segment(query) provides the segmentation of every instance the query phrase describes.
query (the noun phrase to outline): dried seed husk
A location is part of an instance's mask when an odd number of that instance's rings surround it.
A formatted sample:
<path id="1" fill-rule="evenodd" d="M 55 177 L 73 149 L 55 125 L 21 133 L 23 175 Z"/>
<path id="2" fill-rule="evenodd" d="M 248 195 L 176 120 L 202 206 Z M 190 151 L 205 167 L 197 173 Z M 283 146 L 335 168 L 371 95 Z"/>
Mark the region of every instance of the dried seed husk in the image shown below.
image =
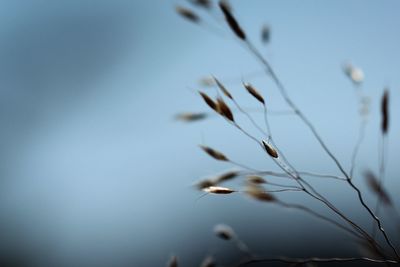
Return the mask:
<path id="1" fill-rule="evenodd" d="M 203 92 L 199 91 L 199 93 L 207 105 L 212 109 L 217 112 L 219 112 L 217 105 L 217 103 L 212 100 L 208 95 Z"/>
<path id="2" fill-rule="evenodd" d="M 250 175 L 246 177 L 247 181 L 253 184 L 265 184 L 266 182 L 266 181 L 263 177 L 256 175 Z"/>
<path id="3" fill-rule="evenodd" d="M 266 151 L 270 156 L 274 158 L 278 158 L 278 154 L 276 150 L 269 144 L 266 141 L 262 140 L 262 143 Z"/>
<path id="4" fill-rule="evenodd" d="M 367 184 L 371 191 L 375 193 L 385 204 L 390 205 L 392 204 L 392 201 L 390 197 L 386 191 L 382 186 L 374 174 L 370 171 L 366 171 L 364 174 Z"/>
<path id="5" fill-rule="evenodd" d="M 214 227 L 214 233 L 220 238 L 226 240 L 230 240 L 234 238 L 235 236 L 235 234 L 233 230 L 230 226 L 223 224 L 219 224 Z"/>
<path id="6" fill-rule="evenodd" d="M 199 23 L 200 21 L 200 19 L 198 15 L 191 10 L 187 8 L 180 6 L 176 6 L 176 12 L 184 18 L 194 23 Z"/>
<path id="7" fill-rule="evenodd" d="M 233 122 L 234 122 L 234 119 L 233 114 L 229 107 L 228 106 L 223 100 L 222 98 L 217 98 L 217 109 L 220 114 L 227 119 Z"/>
<path id="8" fill-rule="evenodd" d="M 216 150 L 206 146 L 200 145 L 200 148 L 204 151 L 210 156 L 217 160 L 224 161 L 228 161 L 228 159 L 225 155 L 220 152 Z"/>
<path id="9" fill-rule="evenodd" d="M 209 187 L 214 186 L 216 185 L 215 181 L 209 179 L 205 179 L 203 180 L 202 180 L 197 183 L 196 182 L 196 187 L 200 190 L 204 190 L 204 189 Z"/>
<path id="10" fill-rule="evenodd" d="M 245 83 L 243 84 L 247 91 L 255 98 L 260 102 L 263 104 L 265 104 L 265 101 L 261 94 L 250 84 L 249 83 Z"/>
<path id="11" fill-rule="evenodd" d="M 215 194 L 230 194 L 236 192 L 235 190 L 226 187 L 216 186 L 211 186 L 206 188 L 205 188 L 202 190 L 208 193 Z"/>
<path id="12" fill-rule="evenodd" d="M 229 92 L 226 88 L 217 78 L 213 77 L 215 82 L 219 88 L 223 93 L 225 96 L 231 99 L 233 99 L 232 95 Z"/>
<path id="13" fill-rule="evenodd" d="M 216 184 L 224 182 L 230 180 L 234 179 L 240 173 L 237 171 L 228 171 L 224 173 L 219 175 L 215 178 L 215 182 Z"/>
<path id="14" fill-rule="evenodd" d="M 389 112 L 388 108 L 389 102 L 389 94 L 388 89 L 385 89 L 384 93 L 382 97 L 381 104 L 381 117 L 382 115 L 381 129 L 383 134 L 387 134 L 389 125 Z"/>
<path id="15" fill-rule="evenodd" d="M 236 34 L 237 37 L 243 40 L 246 40 L 246 36 L 244 32 L 241 28 L 231 12 L 231 9 L 229 5 L 224 1 L 220 1 L 219 4 L 219 6 L 224 15 L 227 22 L 232 31 Z"/>
<path id="16" fill-rule="evenodd" d="M 212 5 L 212 2 L 209 0 L 190 0 L 191 3 L 198 6 L 202 7 L 206 9 L 211 9 Z"/>
<path id="17" fill-rule="evenodd" d="M 183 112 L 185 113 L 180 113 L 175 116 L 176 119 L 181 121 L 188 122 L 192 122 L 201 120 L 206 118 L 207 117 L 207 113 L 199 112 L 200 113 L 187 112 Z"/>
<path id="18" fill-rule="evenodd" d="M 247 185 L 245 189 L 245 193 L 254 199 L 261 201 L 268 202 L 272 202 L 276 200 L 276 198 L 271 194 L 267 192 L 265 192 L 264 188 L 260 186 L 255 184 L 250 184 L 252 185 Z"/>

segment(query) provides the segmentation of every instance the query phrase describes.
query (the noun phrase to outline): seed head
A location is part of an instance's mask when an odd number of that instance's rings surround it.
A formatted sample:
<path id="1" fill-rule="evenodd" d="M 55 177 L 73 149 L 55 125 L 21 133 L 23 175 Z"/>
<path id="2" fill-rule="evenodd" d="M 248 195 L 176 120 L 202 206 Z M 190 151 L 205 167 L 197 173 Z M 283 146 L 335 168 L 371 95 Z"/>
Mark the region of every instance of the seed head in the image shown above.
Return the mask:
<path id="1" fill-rule="evenodd" d="M 389 102 L 389 94 L 388 89 L 385 89 L 384 93 L 382 97 L 381 104 L 381 117 L 382 115 L 381 129 L 383 134 L 387 134 L 388 130 L 389 122 L 389 112 L 388 108 Z"/>
<path id="2" fill-rule="evenodd" d="M 192 122 L 204 119 L 208 116 L 207 115 L 206 113 L 201 113 L 183 112 L 185 113 L 180 113 L 175 116 L 176 119 L 185 122 Z"/>
<path id="3" fill-rule="evenodd" d="M 194 23 L 198 23 L 200 22 L 200 18 L 191 10 L 181 6 L 176 6 L 176 12 L 184 18 Z"/>
<path id="4" fill-rule="evenodd" d="M 226 88 L 218 79 L 214 77 L 214 80 L 217 85 L 221 91 L 222 91 L 225 96 L 231 99 L 233 99 L 232 95 L 229 92 Z"/>
<path id="5" fill-rule="evenodd" d="M 262 140 L 262 143 L 266 151 L 270 156 L 274 158 L 278 158 L 278 154 L 276 150 L 269 144 L 264 140 Z"/>
<path id="6" fill-rule="evenodd" d="M 217 98 L 217 109 L 220 114 L 227 119 L 233 122 L 234 122 L 234 119 L 233 114 L 229 107 L 228 106 L 221 97 Z"/>
<path id="7" fill-rule="evenodd" d="M 220 152 L 216 150 L 206 146 L 200 145 L 200 148 L 210 156 L 217 160 L 224 161 L 228 161 L 228 159 L 225 155 Z"/>
<path id="8" fill-rule="evenodd" d="M 251 185 L 246 186 L 245 191 L 246 194 L 255 199 L 261 201 L 268 202 L 272 202 L 276 200 L 276 198 L 271 194 L 267 192 L 265 192 L 264 188 L 258 185 L 254 184 L 249 184 Z"/>
<path id="9" fill-rule="evenodd" d="M 235 236 L 235 234 L 233 230 L 230 226 L 223 224 L 219 224 L 214 227 L 214 233 L 220 238 L 226 240 L 230 240 L 234 238 Z"/>
<path id="10" fill-rule="evenodd" d="M 246 40 L 246 36 L 244 32 L 241 28 L 231 12 L 231 9 L 229 5 L 224 1 L 220 1 L 219 4 L 219 6 L 224 15 L 227 22 L 232 31 L 237 35 L 237 37 L 243 40 Z"/>
<path id="11" fill-rule="evenodd" d="M 255 175 L 250 175 L 246 177 L 247 181 L 252 184 L 262 184 L 266 183 L 266 181 L 263 177 Z"/>
<path id="12" fill-rule="evenodd" d="M 205 188 L 202 190 L 208 193 L 215 194 L 230 194 L 237 191 L 234 190 L 226 187 L 216 186 L 211 186 L 206 188 Z"/>
<path id="13" fill-rule="evenodd" d="M 263 104 L 265 104 L 265 101 L 261 94 L 250 84 L 249 83 L 245 83 L 243 84 L 247 91 L 255 98 L 260 102 Z"/>

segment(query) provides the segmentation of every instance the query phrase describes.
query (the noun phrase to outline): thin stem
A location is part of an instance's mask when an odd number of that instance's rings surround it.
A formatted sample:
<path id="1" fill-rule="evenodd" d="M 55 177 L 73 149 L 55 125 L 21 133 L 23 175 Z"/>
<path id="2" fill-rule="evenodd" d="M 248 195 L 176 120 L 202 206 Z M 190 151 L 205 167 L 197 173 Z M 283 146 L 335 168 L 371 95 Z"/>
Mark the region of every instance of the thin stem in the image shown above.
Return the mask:
<path id="1" fill-rule="evenodd" d="M 365 102 L 366 97 L 364 95 L 361 84 L 355 84 L 353 83 L 354 88 L 357 94 L 358 101 L 360 105 L 360 117 L 361 117 L 358 135 L 357 140 L 353 149 L 353 151 L 351 161 L 351 166 L 349 174 L 350 177 L 353 178 L 355 168 L 356 164 L 356 161 L 360 147 L 364 138 L 367 122 L 367 114 L 366 114 L 364 109 L 368 109 L 367 102 Z"/>
<path id="2" fill-rule="evenodd" d="M 379 187 L 383 189 L 383 185 L 385 177 L 385 161 L 386 157 L 385 153 L 386 153 L 387 142 L 386 135 L 382 133 L 381 143 L 379 151 L 379 165 L 380 163 L 379 172 Z M 375 213 L 378 217 L 380 210 L 382 199 L 381 194 L 379 194 L 375 208 Z M 376 230 L 376 224 L 374 224 L 373 226 L 372 233 L 372 237 L 376 235 L 377 228 Z"/>
<path id="3" fill-rule="evenodd" d="M 366 119 L 362 119 L 362 121 L 360 124 L 358 136 L 357 141 L 354 147 L 351 160 L 351 167 L 349 176 L 352 178 L 353 178 L 354 171 L 356 163 L 356 159 L 361 145 L 365 135 L 365 131 L 367 123 Z"/>
<path id="4" fill-rule="evenodd" d="M 270 258 L 255 258 L 243 261 L 236 266 L 238 267 L 256 263 L 276 262 L 289 263 L 293 263 L 302 264 L 314 262 L 319 263 L 332 263 L 355 262 L 365 262 L 376 263 L 389 264 L 387 263 L 396 264 L 400 262 L 392 260 L 387 260 L 375 259 L 363 257 L 337 258 L 319 258 L 315 257 L 309 258 L 298 258 L 280 257 Z"/>
<path id="5" fill-rule="evenodd" d="M 283 206 L 281 207 L 296 209 L 303 211 L 312 215 L 320 219 L 330 223 L 353 235 L 358 238 L 363 239 L 363 237 L 352 230 L 335 221 L 328 217 L 322 215 L 305 206 L 297 204 L 285 203 L 287 202 L 279 201 L 278 199 L 277 204 Z"/>
<path id="6" fill-rule="evenodd" d="M 384 229 L 380 220 L 374 213 L 371 209 L 365 202 L 363 198 L 362 194 L 359 188 L 352 182 L 351 178 L 344 169 L 339 161 L 330 150 L 325 143 L 319 134 L 314 126 L 311 122 L 294 103 L 289 96 L 285 88 L 274 71 L 271 66 L 258 51 L 252 44 L 252 43 L 246 40 L 247 47 L 265 67 L 266 72 L 268 73 L 276 84 L 281 93 L 282 96 L 286 102 L 295 112 L 311 131 L 323 149 L 327 154 L 334 162 L 338 168 L 343 174 L 346 178 L 348 183 L 356 192 L 359 200 L 361 204 L 367 211 L 377 224 L 379 229 L 384 237 L 386 243 L 390 246 L 397 258 L 400 260 L 400 256 L 397 251 L 393 244 L 390 240 Z"/>
<path id="7" fill-rule="evenodd" d="M 268 133 L 263 130 L 254 120 L 251 115 L 241 108 L 241 107 L 238 103 L 233 97 L 232 100 L 231 98 L 232 101 L 240 112 L 242 112 L 249 120 L 262 134 L 263 135 L 268 136 Z"/>
<path id="8" fill-rule="evenodd" d="M 275 164 L 296 181 L 303 191 L 316 200 L 320 201 L 347 222 L 355 229 L 361 233 L 371 245 L 375 247 L 377 251 L 380 251 L 379 246 L 376 242 L 368 233 L 355 223 L 346 216 L 329 201 L 315 190 L 311 185 L 301 178 L 297 171 L 294 170 L 293 167 L 287 165 L 278 158 L 273 160 Z M 236 122 L 228 121 L 232 124 L 237 128 L 243 132 L 243 133 L 254 141 L 264 149 L 262 144 L 253 136 L 240 127 Z M 314 192 L 314 194 L 304 187 L 303 182 Z M 272 143 L 272 136 L 270 136 L 271 141 Z"/>

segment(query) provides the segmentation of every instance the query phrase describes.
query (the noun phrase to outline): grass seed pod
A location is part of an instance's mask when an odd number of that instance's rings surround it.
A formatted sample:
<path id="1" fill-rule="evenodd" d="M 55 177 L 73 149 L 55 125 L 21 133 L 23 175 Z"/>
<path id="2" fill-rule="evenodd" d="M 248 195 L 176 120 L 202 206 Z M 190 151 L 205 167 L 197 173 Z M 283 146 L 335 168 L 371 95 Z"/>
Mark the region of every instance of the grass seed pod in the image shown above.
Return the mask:
<path id="1" fill-rule="evenodd" d="M 219 175 L 215 178 L 215 182 L 216 184 L 230 180 L 231 180 L 238 176 L 238 171 L 228 171 Z"/>
<path id="2" fill-rule="evenodd" d="M 230 240 L 234 238 L 235 236 L 235 234 L 233 230 L 230 226 L 223 224 L 219 224 L 214 227 L 214 233 L 220 238 L 226 240 Z"/>
<path id="3" fill-rule="evenodd" d="M 382 97 L 381 104 L 381 114 L 382 118 L 381 125 L 381 129 L 383 134 L 387 134 L 389 125 L 389 113 L 388 109 L 389 101 L 389 94 L 388 89 L 385 89 L 384 93 Z"/>
<path id="4" fill-rule="evenodd" d="M 191 10 L 181 6 L 176 6 L 176 8 L 175 8 L 177 13 L 184 18 L 194 23 L 199 23 L 200 21 L 200 19 L 198 15 L 196 14 Z"/>
<path id="5" fill-rule="evenodd" d="M 185 113 L 180 113 L 175 116 L 175 119 L 178 120 L 185 122 L 192 122 L 202 120 L 206 118 L 207 116 L 207 114 L 205 113 L 201 113 L 183 112 Z"/>
<path id="6" fill-rule="evenodd" d="M 232 112 L 228 106 L 223 100 L 222 98 L 217 98 L 217 109 L 220 114 L 227 119 L 233 122 L 234 122 L 234 117 Z"/>
<path id="7" fill-rule="evenodd" d="M 230 6 L 225 2 L 224 1 L 220 1 L 219 4 L 219 6 L 224 15 L 227 22 L 232 31 L 236 34 L 237 37 L 243 40 L 246 40 L 246 36 L 244 32 L 241 28 L 236 20 L 233 15 L 232 15 Z"/>
<path id="8" fill-rule="evenodd" d="M 216 186 L 211 186 L 206 188 L 205 188 L 202 190 L 208 193 L 215 194 L 230 194 L 236 192 L 235 190 L 226 187 Z"/>
<path id="9" fill-rule="evenodd" d="M 199 93 L 203 99 L 206 104 L 212 109 L 217 112 L 219 112 L 217 107 L 217 103 L 214 102 L 208 95 L 203 92 L 199 91 Z"/>
<path id="10" fill-rule="evenodd" d="M 256 175 L 250 175 L 246 177 L 246 178 L 249 183 L 256 184 L 265 184 L 266 182 L 266 181 L 263 177 Z"/>
<path id="11" fill-rule="evenodd" d="M 266 141 L 262 140 L 262 143 L 266 151 L 270 156 L 274 158 L 278 158 L 278 154 L 276 150 L 269 144 Z"/>
<path id="12" fill-rule="evenodd" d="M 224 161 L 228 161 L 228 159 L 225 155 L 220 152 L 216 150 L 206 146 L 200 145 L 200 148 L 210 156 L 217 160 Z"/>
<path id="13" fill-rule="evenodd" d="M 261 201 L 268 202 L 272 202 L 276 200 L 276 198 L 271 194 L 267 192 L 265 192 L 264 188 L 260 186 L 255 184 L 252 184 L 245 187 L 245 193 L 251 197 L 252 198 Z"/>
<path id="14" fill-rule="evenodd" d="M 261 94 L 250 84 L 248 83 L 243 83 L 244 86 L 249 93 L 260 102 L 263 104 L 265 104 L 265 101 Z"/>
<path id="15" fill-rule="evenodd" d="M 231 99 L 233 99 L 232 95 L 229 92 L 226 88 L 217 78 L 213 77 L 215 82 L 219 88 L 223 93 L 225 96 Z"/>

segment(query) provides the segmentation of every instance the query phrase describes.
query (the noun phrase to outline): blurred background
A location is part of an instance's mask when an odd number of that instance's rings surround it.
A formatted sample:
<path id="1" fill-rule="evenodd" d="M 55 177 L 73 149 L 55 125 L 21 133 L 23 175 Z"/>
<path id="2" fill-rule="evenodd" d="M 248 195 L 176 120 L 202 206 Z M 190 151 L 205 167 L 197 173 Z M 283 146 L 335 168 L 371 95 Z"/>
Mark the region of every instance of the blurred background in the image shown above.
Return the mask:
<path id="1" fill-rule="evenodd" d="M 200 112 L 209 110 L 196 93 L 200 88 L 214 97 L 214 88 L 203 88 L 197 81 L 212 74 L 219 78 L 245 107 L 254 108 L 259 104 L 242 89 L 241 80 L 252 82 L 264 96 L 271 110 L 284 111 L 288 109 L 270 78 L 263 74 L 262 67 L 233 35 L 223 22 L 223 17 L 215 5 L 211 15 L 185 1 L 123 0 L 14 1 L 2 0 L 0 7 L 0 266 L 163 266 L 171 255 L 178 255 L 182 266 L 196 266 L 206 255 L 213 255 L 223 265 L 229 265 L 240 257 L 233 245 L 216 238 L 212 231 L 215 224 L 225 223 L 231 226 L 254 252 L 269 256 L 359 256 L 359 247 L 342 231 L 301 212 L 281 209 L 273 204 L 256 202 L 239 193 L 226 196 L 208 196 L 197 200 L 201 194 L 192 187 L 201 178 L 233 168 L 230 164 L 213 161 L 198 148 L 198 144 L 206 144 L 222 151 L 235 161 L 265 170 L 278 170 L 269 157 L 241 133 L 217 116 L 195 123 L 184 123 L 174 120 L 176 113 L 188 111 Z M 362 68 L 365 74 L 362 90 L 371 98 L 370 114 L 353 181 L 365 192 L 368 203 L 374 207 L 376 199 L 367 188 L 362 174 L 367 168 L 377 173 L 380 137 L 380 100 L 384 87 L 390 88 L 390 127 L 388 139 L 386 186 L 393 197 L 400 195 L 399 169 L 400 143 L 398 138 L 400 106 L 399 52 L 400 2 L 393 0 L 307 1 L 247 1 L 231 0 L 233 11 L 249 37 L 272 64 L 295 102 L 313 122 L 339 160 L 349 169 L 352 150 L 357 138 L 360 120 L 357 94 L 350 80 L 343 73 L 342 64 L 347 61 Z M 272 116 L 270 121 L 276 140 L 297 169 L 336 175 L 341 174 L 300 120 L 292 115 Z M 308 177 L 307 179 L 352 218 L 367 229 L 372 229 L 372 222 L 347 184 L 339 181 Z M 300 193 L 290 192 L 276 195 L 290 202 L 302 203 L 329 216 L 334 216 L 318 203 Z M 200 26 L 185 20 L 174 12 L 176 4 L 194 9 L 203 20 Z M 389 211 L 383 212 L 383 221 L 395 244 L 400 247 L 400 239 Z M 263 24 L 270 25 L 270 43 L 261 43 L 260 34 Z M 263 137 L 238 113 L 237 121 L 259 138 Z M 254 113 L 254 117 L 262 124 L 262 113 Z M 240 189 L 241 180 L 231 185 Z"/>

